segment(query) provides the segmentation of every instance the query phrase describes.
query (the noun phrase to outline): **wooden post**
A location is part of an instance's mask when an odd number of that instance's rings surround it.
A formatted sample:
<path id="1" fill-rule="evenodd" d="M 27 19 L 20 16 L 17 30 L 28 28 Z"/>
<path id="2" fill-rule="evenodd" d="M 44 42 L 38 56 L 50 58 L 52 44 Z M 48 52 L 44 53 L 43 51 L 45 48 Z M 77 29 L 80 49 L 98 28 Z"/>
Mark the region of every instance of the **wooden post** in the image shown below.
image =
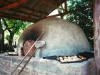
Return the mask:
<path id="1" fill-rule="evenodd" d="M 100 75 L 100 0 L 94 0 L 93 4 L 94 2 L 94 44 L 95 58 L 97 70 L 97 75 Z"/>

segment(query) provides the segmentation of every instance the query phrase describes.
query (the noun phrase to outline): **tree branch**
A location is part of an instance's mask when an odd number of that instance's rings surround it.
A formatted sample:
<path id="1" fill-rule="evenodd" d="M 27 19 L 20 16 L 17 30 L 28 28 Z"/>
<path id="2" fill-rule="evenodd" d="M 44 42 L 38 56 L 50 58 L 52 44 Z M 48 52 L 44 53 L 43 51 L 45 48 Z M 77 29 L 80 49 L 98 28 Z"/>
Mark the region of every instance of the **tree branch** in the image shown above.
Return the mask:
<path id="1" fill-rule="evenodd" d="M 3 20 L 5 27 L 6 25 L 6 29 L 10 32 L 12 32 L 8 26 L 4 18 L 1 19 Z"/>
<path id="2" fill-rule="evenodd" d="M 92 5 L 89 5 L 89 6 L 78 8 L 80 9 L 72 10 L 62 13 L 53 15 L 45 17 L 45 18 L 49 17 L 53 17 L 63 15 L 69 14 L 83 10 L 87 9 L 88 8 L 92 8 Z"/>

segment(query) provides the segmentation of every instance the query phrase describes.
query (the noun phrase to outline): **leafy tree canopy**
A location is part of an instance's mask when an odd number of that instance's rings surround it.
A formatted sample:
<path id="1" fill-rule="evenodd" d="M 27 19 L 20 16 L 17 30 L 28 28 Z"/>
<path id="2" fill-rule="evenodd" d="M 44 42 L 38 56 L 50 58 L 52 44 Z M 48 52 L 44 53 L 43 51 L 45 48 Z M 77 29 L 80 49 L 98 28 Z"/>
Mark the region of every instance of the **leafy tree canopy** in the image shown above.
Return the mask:
<path id="1" fill-rule="evenodd" d="M 76 10 L 76 12 L 73 12 L 69 14 L 63 15 L 61 15 L 61 18 L 65 18 L 65 19 L 70 21 L 71 22 L 75 23 L 82 28 L 82 29 L 85 33 L 89 41 L 91 48 L 91 49 L 95 48 L 92 46 L 94 45 L 93 42 L 93 8 L 88 8 L 84 9 L 86 10 L 80 9 L 91 5 L 93 5 L 93 4 L 92 0 L 67 0 L 67 6 L 64 6 L 64 9 L 68 11 L 71 11 Z M 60 13 L 63 13 L 64 11 L 60 9 L 58 9 L 59 14 Z M 66 8 L 68 9 L 65 9 Z"/>
<path id="2" fill-rule="evenodd" d="M 92 50 L 93 48 L 93 9 L 91 8 L 87 8 L 84 10 L 82 10 L 79 8 L 84 7 L 91 5 L 93 2 L 90 0 L 67 0 L 68 2 L 68 8 L 67 6 L 68 11 L 79 9 L 80 9 L 81 10 L 74 13 L 65 15 L 66 19 L 74 23 L 75 23 L 81 27 L 85 33 L 90 43 L 91 47 Z"/>
<path id="3" fill-rule="evenodd" d="M 16 20 L 4 18 L 2 18 L 2 26 L 4 31 L 6 31 L 7 30 L 9 34 L 5 33 L 7 35 L 5 36 L 8 41 L 8 44 L 10 48 L 9 50 L 11 50 L 12 45 L 14 37 L 14 35 L 16 35 L 20 36 L 22 32 L 30 23 L 31 22 L 24 22 L 20 20 Z"/>

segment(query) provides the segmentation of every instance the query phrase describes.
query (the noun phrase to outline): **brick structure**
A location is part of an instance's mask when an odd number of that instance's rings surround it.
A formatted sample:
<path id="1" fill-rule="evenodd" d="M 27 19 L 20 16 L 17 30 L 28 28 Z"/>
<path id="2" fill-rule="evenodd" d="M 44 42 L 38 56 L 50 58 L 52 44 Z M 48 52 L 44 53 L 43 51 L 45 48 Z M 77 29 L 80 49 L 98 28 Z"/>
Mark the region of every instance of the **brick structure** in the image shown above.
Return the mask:
<path id="1" fill-rule="evenodd" d="M 23 53 L 25 56 L 30 49 L 31 48 L 31 50 L 28 54 L 28 56 L 32 56 L 30 55 L 33 54 L 35 49 L 35 46 L 31 47 L 33 48 L 30 47 L 34 44 L 34 40 L 27 40 L 24 45 L 23 52 Z"/>
<path id="2" fill-rule="evenodd" d="M 94 58 L 88 60 L 83 62 L 75 63 L 61 63 L 55 60 L 47 60 L 40 58 L 42 59 L 38 59 L 32 58 L 28 65 L 26 66 L 24 70 L 21 74 L 22 75 L 96 75 L 96 70 L 95 65 Z M 10 75 L 11 73 L 16 67 L 22 59 L 22 57 L 8 57 L 0 56 L 0 73 L 3 73 L 0 75 Z M 12 75 L 18 75 L 19 70 L 20 71 L 23 64 L 16 70 L 16 72 Z M 26 61 L 25 59 L 24 64 Z"/>

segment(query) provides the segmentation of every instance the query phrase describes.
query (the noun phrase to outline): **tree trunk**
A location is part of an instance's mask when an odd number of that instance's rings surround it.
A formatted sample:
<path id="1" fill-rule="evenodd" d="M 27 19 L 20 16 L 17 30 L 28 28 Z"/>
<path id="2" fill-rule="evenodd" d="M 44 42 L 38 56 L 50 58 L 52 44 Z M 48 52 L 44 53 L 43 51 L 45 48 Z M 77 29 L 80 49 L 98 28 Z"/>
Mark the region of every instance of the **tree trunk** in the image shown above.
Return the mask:
<path id="1" fill-rule="evenodd" d="M 4 32 L 2 28 L 1 19 L 0 20 L 0 53 L 3 52 L 4 44 Z"/>
<path id="2" fill-rule="evenodd" d="M 97 70 L 97 75 L 100 75 L 100 0 L 94 0 L 94 44 L 95 58 Z"/>
<path id="3" fill-rule="evenodd" d="M 13 40 L 14 34 L 12 33 L 11 32 L 8 40 L 10 48 L 11 47 L 12 47 Z"/>
<path id="4" fill-rule="evenodd" d="M 13 49 L 12 45 L 13 41 L 14 33 L 10 32 L 10 35 L 8 40 L 9 44 L 9 51 L 13 51 Z"/>

